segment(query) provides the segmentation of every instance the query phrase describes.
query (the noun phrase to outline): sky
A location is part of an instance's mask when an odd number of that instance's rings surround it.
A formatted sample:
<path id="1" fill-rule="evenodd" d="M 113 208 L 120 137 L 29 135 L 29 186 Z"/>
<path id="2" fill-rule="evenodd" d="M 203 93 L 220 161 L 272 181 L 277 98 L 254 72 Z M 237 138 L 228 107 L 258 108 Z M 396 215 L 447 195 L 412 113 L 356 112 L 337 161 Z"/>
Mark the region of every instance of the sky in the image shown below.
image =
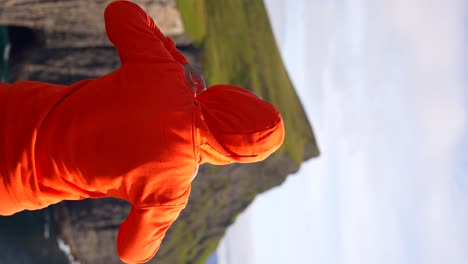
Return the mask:
<path id="1" fill-rule="evenodd" d="M 468 84 L 468 7 L 464 0 L 297 0 L 291 1 L 265 0 L 275 34 L 286 66 L 314 129 L 322 155 L 318 158 L 305 162 L 297 173 L 290 176 L 284 184 L 258 196 L 254 202 L 238 219 L 228 232 L 218 252 L 221 264 L 264 264 L 288 263 L 363 264 L 388 263 L 411 264 L 468 263 L 468 197 L 468 179 L 465 175 L 468 170 Z"/>

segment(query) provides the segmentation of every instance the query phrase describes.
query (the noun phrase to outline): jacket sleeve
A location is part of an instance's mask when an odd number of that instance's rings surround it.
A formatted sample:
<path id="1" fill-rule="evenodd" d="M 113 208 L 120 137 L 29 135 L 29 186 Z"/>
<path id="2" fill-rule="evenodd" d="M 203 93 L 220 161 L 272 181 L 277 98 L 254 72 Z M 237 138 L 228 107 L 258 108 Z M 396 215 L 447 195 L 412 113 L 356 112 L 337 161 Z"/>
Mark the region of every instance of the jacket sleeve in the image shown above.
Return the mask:
<path id="1" fill-rule="evenodd" d="M 129 215 L 125 221 L 121 224 L 117 240 L 117 248 L 118 254 L 121 260 L 126 263 L 144 263 L 150 260 L 155 255 L 159 248 L 166 232 L 174 221 L 176 220 L 184 206 L 161 206 L 146 208 L 138 208 L 133 206 Z"/>
<path id="2" fill-rule="evenodd" d="M 186 64 L 187 60 L 180 51 L 178 51 L 173 40 L 165 36 L 159 29 L 154 22 L 152 18 L 147 15 L 139 6 L 129 1 L 115 1 L 108 5 L 105 11 L 104 15 L 106 30 L 109 40 L 116 46 L 123 64 L 129 61 L 139 61 L 172 59 L 182 64 Z"/>

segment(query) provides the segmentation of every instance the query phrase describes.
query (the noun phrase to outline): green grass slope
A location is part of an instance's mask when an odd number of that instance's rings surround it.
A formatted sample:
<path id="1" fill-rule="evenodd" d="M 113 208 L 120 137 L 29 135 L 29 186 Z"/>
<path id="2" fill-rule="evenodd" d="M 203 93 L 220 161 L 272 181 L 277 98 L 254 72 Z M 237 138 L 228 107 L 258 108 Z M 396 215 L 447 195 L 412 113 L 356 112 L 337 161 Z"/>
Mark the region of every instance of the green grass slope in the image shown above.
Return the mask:
<path id="1" fill-rule="evenodd" d="M 278 153 L 287 152 L 291 158 L 299 164 L 304 160 L 304 147 L 307 142 L 313 142 L 313 154 L 318 156 L 318 150 L 312 130 L 282 61 L 269 21 L 263 0 L 179 0 L 178 5 L 183 16 L 186 32 L 193 37 L 195 45 L 202 50 L 202 64 L 208 84 L 223 83 L 230 83 L 244 87 L 258 94 L 278 107 L 284 117 L 286 132 L 286 138 L 284 144 Z"/>

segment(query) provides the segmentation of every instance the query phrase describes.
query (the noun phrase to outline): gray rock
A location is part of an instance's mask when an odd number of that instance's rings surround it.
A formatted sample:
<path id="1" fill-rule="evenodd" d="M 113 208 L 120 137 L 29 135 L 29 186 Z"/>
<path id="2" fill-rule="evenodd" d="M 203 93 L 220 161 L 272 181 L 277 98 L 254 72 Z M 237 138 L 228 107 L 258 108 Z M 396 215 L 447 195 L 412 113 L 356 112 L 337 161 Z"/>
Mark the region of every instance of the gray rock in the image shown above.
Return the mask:
<path id="1" fill-rule="evenodd" d="M 2 0 L 0 4 L 0 24 L 25 27 L 37 29 L 45 32 L 45 41 L 48 47 L 78 47 L 101 46 L 111 46 L 106 37 L 103 16 L 104 7 L 113 0 L 71 0 L 66 1 L 50 0 Z M 181 36 L 184 32 L 184 28 L 180 13 L 176 7 L 176 0 L 135 0 L 134 2 L 140 5 L 151 16 L 157 21 L 158 25 L 163 32 L 170 36 Z"/>

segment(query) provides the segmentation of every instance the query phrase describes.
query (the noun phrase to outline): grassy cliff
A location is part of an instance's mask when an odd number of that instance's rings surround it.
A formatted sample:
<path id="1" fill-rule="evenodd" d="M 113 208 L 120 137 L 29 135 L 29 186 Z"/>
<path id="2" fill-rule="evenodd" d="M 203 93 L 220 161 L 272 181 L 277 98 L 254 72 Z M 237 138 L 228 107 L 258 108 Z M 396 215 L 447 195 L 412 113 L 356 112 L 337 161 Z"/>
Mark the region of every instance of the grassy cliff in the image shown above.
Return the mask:
<path id="1" fill-rule="evenodd" d="M 291 158 L 299 164 L 304 160 L 304 147 L 307 142 L 315 142 L 314 136 L 303 109 L 282 61 L 269 21 L 263 0 L 179 0 L 178 5 L 181 11 L 187 33 L 193 37 L 195 45 L 202 50 L 202 64 L 208 83 L 229 83 L 241 86 L 253 91 L 274 104 L 280 109 L 285 120 L 286 136 L 285 142 L 279 153 L 286 151 Z M 313 156 L 318 155 L 318 148 L 313 146 Z"/>

